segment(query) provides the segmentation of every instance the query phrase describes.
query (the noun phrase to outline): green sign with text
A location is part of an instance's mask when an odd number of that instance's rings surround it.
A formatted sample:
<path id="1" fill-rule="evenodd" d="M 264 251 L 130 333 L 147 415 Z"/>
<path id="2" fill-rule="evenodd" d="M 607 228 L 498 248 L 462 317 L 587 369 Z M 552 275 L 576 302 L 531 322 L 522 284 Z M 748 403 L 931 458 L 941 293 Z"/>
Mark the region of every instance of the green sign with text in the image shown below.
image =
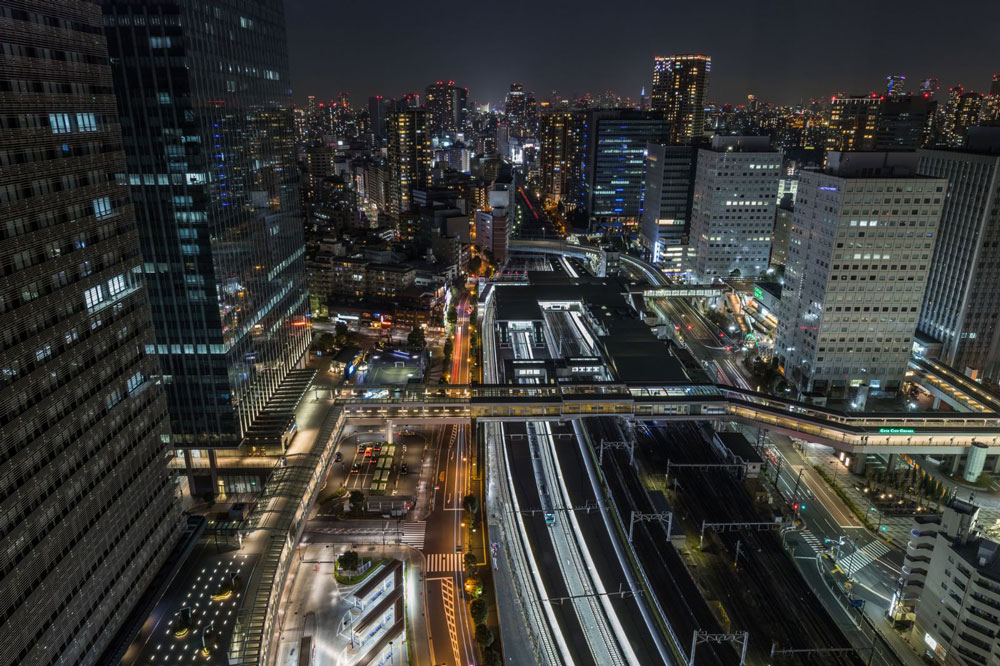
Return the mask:
<path id="1" fill-rule="evenodd" d="M 762 300 L 763 298 L 763 290 L 759 287 L 758 286 L 754 286 L 754 291 L 753 291 L 755 299 Z"/>
<path id="2" fill-rule="evenodd" d="M 911 428 L 880 428 L 879 431 L 880 434 L 915 434 L 915 429 Z"/>

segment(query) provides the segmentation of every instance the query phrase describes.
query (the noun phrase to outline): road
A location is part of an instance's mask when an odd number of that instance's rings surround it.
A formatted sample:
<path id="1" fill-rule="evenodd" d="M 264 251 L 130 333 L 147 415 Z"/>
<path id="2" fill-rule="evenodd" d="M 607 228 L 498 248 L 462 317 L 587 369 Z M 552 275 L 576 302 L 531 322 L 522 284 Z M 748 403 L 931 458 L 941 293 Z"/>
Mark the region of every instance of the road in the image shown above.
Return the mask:
<path id="1" fill-rule="evenodd" d="M 468 610 L 470 598 L 466 595 L 463 556 L 475 546 L 482 552 L 482 545 L 470 543 L 464 523 L 463 498 L 471 492 L 483 497 L 478 481 L 473 479 L 475 450 L 469 425 L 448 425 L 434 429 L 434 444 L 439 452 L 433 482 L 435 486 L 426 520 L 423 554 L 423 578 L 432 663 L 459 666 L 476 663 L 478 659 L 474 638 L 474 629 Z M 470 369 L 469 293 L 463 293 L 456 304 L 458 318 L 455 327 L 452 358 L 449 370 L 451 384 L 468 384 Z"/>

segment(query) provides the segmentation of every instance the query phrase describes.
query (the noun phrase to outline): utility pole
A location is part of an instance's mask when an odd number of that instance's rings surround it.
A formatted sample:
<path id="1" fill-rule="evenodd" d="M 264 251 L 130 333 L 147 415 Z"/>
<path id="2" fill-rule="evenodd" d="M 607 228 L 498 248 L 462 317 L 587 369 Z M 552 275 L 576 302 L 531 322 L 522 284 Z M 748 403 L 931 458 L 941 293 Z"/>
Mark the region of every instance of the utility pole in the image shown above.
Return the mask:
<path id="1" fill-rule="evenodd" d="M 801 468 L 796 481 L 792 495 L 791 499 L 794 501 L 797 496 L 797 492 L 805 467 Z"/>

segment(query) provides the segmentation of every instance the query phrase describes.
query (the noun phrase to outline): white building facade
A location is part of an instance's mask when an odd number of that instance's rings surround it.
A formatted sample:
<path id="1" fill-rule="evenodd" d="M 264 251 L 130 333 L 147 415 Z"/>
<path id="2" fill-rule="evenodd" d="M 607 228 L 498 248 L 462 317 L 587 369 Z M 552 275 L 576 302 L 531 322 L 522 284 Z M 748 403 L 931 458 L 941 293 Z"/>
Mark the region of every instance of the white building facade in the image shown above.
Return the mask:
<path id="1" fill-rule="evenodd" d="M 694 275 L 698 280 L 710 281 L 717 277 L 755 277 L 768 267 L 782 159 L 781 154 L 770 148 L 768 137 L 715 136 L 710 148 L 699 150 L 692 203 L 691 222 L 691 242 L 694 247 Z"/>
<path id="2" fill-rule="evenodd" d="M 784 376 L 803 393 L 814 393 L 845 398 L 851 390 L 897 392 L 904 377 L 934 249 L 947 180 L 914 176 L 917 156 L 913 153 L 829 153 L 827 171 L 800 171 L 798 194 L 790 238 L 775 354 L 781 359 Z"/>

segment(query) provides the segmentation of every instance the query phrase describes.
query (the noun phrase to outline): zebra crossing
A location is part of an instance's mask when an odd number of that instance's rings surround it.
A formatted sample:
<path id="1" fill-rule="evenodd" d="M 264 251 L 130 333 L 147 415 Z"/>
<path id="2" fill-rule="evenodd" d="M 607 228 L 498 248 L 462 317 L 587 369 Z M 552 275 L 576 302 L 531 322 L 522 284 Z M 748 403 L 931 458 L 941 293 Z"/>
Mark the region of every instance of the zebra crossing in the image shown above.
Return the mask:
<path id="1" fill-rule="evenodd" d="M 412 547 L 418 550 L 423 549 L 426 532 L 426 521 L 402 522 L 402 528 L 401 543 Z"/>
<path id="2" fill-rule="evenodd" d="M 463 553 L 434 553 L 425 555 L 426 564 L 425 574 L 438 573 L 449 573 L 459 571 L 463 566 Z"/>
<path id="3" fill-rule="evenodd" d="M 873 541 L 855 551 L 845 558 L 838 560 L 837 565 L 845 574 L 853 575 L 879 558 L 888 553 L 890 549 L 886 545 L 880 541 Z"/>
<path id="4" fill-rule="evenodd" d="M 802 529 L 800 534 L 804 542 L 816 552 L 818 553 L 823 551 L 824 547 L 820 540 L 808 529 Z"/>

